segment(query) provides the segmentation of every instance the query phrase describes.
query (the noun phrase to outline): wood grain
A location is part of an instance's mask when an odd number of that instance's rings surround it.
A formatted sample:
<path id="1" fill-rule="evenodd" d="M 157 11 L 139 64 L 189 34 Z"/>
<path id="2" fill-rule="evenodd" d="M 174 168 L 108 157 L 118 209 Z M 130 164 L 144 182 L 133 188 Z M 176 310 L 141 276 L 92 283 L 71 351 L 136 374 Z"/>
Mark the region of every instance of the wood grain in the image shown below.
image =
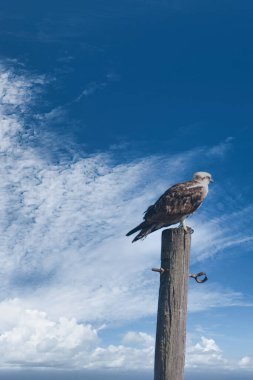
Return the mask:
<path id="1" fill-rule="evenodd" d="M 155 358 L 155 363 L 154 380 L 183 380 L 184 376 L 185 350 L 186 332 L 187 310 L 188 281 L 191 238 L 190 230 L 188 234 L 181 228 L 164 230 L 162 234 L 161 267 L 165 269 L 164 273 L 160 275 L 160 283 L 158 307 Z"/>

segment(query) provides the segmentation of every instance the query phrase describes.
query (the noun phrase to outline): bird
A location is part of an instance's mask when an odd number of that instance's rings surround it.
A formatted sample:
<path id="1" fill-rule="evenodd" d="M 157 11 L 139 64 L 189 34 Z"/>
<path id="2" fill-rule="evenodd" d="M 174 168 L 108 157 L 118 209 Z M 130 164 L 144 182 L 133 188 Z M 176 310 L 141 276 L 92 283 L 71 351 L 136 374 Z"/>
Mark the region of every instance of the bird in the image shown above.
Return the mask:
<path id="1" fill-rule="evenodd" d="M 137 240 L 146 238 L 147 235 L 159 229 L 179 223 L 179 228 L 183 227 L 184 231 L 187 232 L 190 227 L 186 225 L 186 218 L 195 212 L 201 205 L 208 193 L 208 184 L 214 182 L 211 173 L 200 171 L 195 173 L 192 180 L 176 184 L 165 191 L 163 195 L 152 205 L 144 212 L 144 221 L 127 233 L 126 236 L 130 236 L 136 232 L 141 231 L 135 237 L 132 242 L 136 242 Z"/>

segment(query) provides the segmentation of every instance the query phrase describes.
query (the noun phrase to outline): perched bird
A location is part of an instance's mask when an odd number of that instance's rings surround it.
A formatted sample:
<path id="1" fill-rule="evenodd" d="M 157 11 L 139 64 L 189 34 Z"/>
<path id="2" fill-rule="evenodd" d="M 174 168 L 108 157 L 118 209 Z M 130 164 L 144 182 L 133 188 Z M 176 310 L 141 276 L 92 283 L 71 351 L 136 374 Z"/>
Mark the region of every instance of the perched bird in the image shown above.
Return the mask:
<path id="1" fill-rule="evenodd" d="M 185 219 L 199 208 L 208 193 L 208 184 L 213 181 L 211 174 L 204 172 L 196 172 L 194 175 L 192 180 L 174 185 L 167 190 L 156 202 L 156 203 L 148 207 L 144 214 L 144 221 L 125 235 L 128 236 L 140 230 L 139 234 L 134 238 L 133 242 L 144 238 L 149 234 L 161 228 L 170 226 L 180 222 L 179 227 L 183 227 L 187 233 L 187 227 Z"/>

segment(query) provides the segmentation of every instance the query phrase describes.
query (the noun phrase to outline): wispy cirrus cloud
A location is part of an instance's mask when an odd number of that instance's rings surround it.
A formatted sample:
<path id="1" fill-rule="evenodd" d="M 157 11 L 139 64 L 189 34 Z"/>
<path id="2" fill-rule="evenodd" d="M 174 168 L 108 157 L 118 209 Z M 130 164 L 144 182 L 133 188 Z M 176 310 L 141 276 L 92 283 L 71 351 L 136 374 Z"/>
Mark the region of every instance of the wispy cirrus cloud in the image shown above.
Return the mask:
<path id="1" fill-rule="evenodd" d="M 198 220 L 194 217 L 192 221 L 192 225 L 194 229 L 193 246 L 193 252 L 192 256 L 194 261 L 201 261 L 214 256 L 219 253 L 220 254 L 229 249 L 239 249 L 243 246 L 245 250 L 249 250 L 252 248 L 253 236 L 248 223 L 248 215 L 252 215 L 253 207 L 250 203 L 249 205 L 238 210 L 222 213 L 221 216 L 210 218 L 209 213 L 204 213 Z"/>
<path id="2" fill-rule="evenodd" d="M 247 299 L 241 292 L 237 292 L 233 290 L 229 289 L 225 289 L 216 284 L 208 285 L 208 289 L 204 288 L 199 288 L 193 287 L 189 293 L 189 312 L 196 312 L 208 310 L 216 308 L 235 307 L 235 306 L 244 307 L 253 307 L 253 299 Z"/>
<path id="3" fill-rule="evenodd" d="M 104 89 L 112 83 L 118 81 L 119 81 L 120 77 L 115 71 L 111 70 L 106 75 L 105 79 L 103 81 L 97 82 L 99 81 L 94 81 L 87 84 L 87 85 L 81 92 L 74 100 L 74 102 L 79 102 L 84 98 L 86 98 L 94 94 L 99 91 L 103 90 Z"/>

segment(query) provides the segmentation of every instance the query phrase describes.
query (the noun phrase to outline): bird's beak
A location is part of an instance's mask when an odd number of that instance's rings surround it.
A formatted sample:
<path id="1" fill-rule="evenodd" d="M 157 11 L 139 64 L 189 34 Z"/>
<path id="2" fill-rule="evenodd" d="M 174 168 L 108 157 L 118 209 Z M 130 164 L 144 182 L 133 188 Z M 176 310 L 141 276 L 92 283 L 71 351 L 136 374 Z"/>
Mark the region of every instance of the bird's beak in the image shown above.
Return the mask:
<path id="1" fill-rule="evenodd" d="M 210 180 L 211 183 L 214 183 L 214 181 L 212 177 Z"/>

